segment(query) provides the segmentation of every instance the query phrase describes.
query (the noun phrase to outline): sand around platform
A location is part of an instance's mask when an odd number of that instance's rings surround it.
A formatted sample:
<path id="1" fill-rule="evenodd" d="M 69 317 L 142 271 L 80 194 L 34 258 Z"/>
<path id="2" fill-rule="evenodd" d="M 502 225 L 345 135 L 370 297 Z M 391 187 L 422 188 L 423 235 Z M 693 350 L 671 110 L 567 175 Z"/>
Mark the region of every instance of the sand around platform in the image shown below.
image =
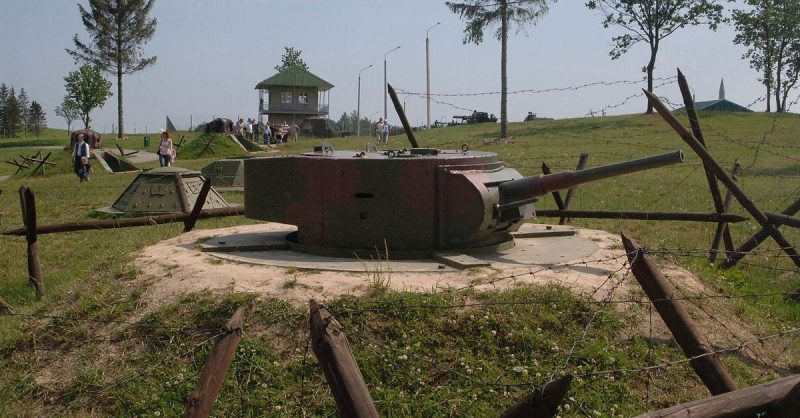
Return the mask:
<path id="1" fill-rule="evenodd" d="M 392 262 L 363 260 L 359 271 L 343 272 L 252 264 L 220 259 L 197 249 L 196 244 L 212 237 L 251 232 L 285 230 L 287 225 L 268 223 L 211 230 L 196 230 L 143 249 L 135 264 L 143 273 L 141 277 L 148 282 L 148 298 L 155 303 L 170 301 L 184 294 L 207 289 L 216 292 L 252 292 L 268 297 L 275 297 L 298 303 L 306 303 L 311 298 L 322 300 L 344 294 L 361 295 L 377 284 L 396 290 L 425 292 L 472 287 L 479 289 L 505 289 L 525 283 L 560 283 L 579 293 L 603 300 L 612 288 L 616 300 L 634 290 L 641 292 L 634 278 L 629 273 L 619 285 L 628 270 L 623 264 L 626 260 L 619 237 L 604 231 L 577 229 L 577 236 L 594 242 L 600 248 L 590 256 L 571 259 L 567 256 L 558 264 L 521 266 L 497 266 L 474 268 L 458 271 L 406 272 L 392 271 Z M 702 291 L 703 287 L 690 272 L 675 266 L 666 266 L 663 271 L 684 290 L 695 292 Z"/>

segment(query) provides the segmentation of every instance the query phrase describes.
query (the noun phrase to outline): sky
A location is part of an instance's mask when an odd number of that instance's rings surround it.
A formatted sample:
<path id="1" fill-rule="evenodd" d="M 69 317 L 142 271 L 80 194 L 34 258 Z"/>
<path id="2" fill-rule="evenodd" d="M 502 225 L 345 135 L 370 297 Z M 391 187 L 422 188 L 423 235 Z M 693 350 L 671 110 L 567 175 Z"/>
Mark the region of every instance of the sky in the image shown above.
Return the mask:
<path id="1" fill-rule="evenodd" d="M 258 103 L 257 83 L 273 75 L 286 45 L 301 50 L 310 71 L 334 85 L 329 97 L 331 120 L 357 109 L 359 70 L 370 65 L 374 66 L 361 72 L 361 115 L 374 120 L 383 114 L 383 64 L 386 57 L 388 82 L 399 91 L 426 93 L 425 39 L 427 29 L 439 22 L 429 33 L 432 105 L 431 120 L 450 121 L 454 115 L 468 115 L 472 109 L 500 115 L 500 69 L 500 43 L 488 31 L 481 45 L 463 44 L 464 23 L 439 0 L 156 0 L 152 15 L 158 22 L 155 35 L 144 47 L 145 54 L 158 56 L 156 65 L 122 79 L 126 133 L 154 132 L 163 127 L 167 115 L 180 130 L 215 117 L 257 117 Z M 611 37 L 622 34 L 622 28 L 602 28 L 600 13 L 586 8 L 583 0 L 562 0 L 552 5 L 549 13 L 537 23 L 509 36 L 508 83 L 509 94 L 508 113 L 509 121 L 522 121 L 529 111 L 541 117 L 568 118 L 604 111 L 609 115 L 643 112 L 647 103 L 643 97 L 628 98 L 646 87 L 642 70 L 649 58 L 649 47 L 640 43 L 619 60 L 610 60 Z M 2 0 L 4 18 L 0 30 L 0 82 L 23 89 L 46 109 L 49 127 L 66 128 L 66 122 L 52 111 L 64 98 L 64 76 L 78 67 L 64 49 L 73 47 L 73 35 L 88 41 L 76 3 L 87 6 L 88 0 Z M 747 107 L 765 92 L 743 55 L 745 48 L 732 42 L 735 32 L 729 25 L 714 32 L 705 27 L 688 27 L 663 40 L 654 75 L 663 80 L 674 76 L 679 67 L 687 77 L 697 100 L 715 100 L 723 77 L 728 99 Z M 102 108 L 92 112 L 93 127 L 100 132 L 110 132 L 117 119 L 116 85 L 112 87 L 114 94 Z M 411 125 L 423 125 L 427 122 L 425 96 L 401 95 Z M 676 82 L 657 88 L 656 93 L 675 103 L 681 102 Z M 389 122 L 398 122 L 389 102 Z M 751 109 L 763 112 L 765 103 L 754 104 Z M 587 87 L 566 90 L 562 89 L 598 83 Z M 384 55 L 398 45 L 400 49 Z"/>

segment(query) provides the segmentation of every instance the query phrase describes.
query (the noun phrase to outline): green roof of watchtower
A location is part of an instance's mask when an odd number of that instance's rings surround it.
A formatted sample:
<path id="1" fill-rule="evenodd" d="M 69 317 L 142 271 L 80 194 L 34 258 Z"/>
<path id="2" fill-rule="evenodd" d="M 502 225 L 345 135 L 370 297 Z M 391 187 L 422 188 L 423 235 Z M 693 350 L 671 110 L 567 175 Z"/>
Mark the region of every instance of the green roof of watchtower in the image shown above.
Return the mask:
<path id="1" fill-rule="evenodd" d="M 159 214 L 189 212 L 195 203 L 205 178 L 199 172 L 177 167 L 160 167 L 139 174 L 118 199 L 110 207 L 99 209 L 98 211 L 115 214 L 131 214 L 135 215 L 148 214 Z M 203 209 L 225 208 L 230 206 L 212 187 L 207 196 Z"/>
<path id="2" fill-rule="evenodd" d="M 262 81 L 255 86 L 255 89 L 267 90 L 273 87 L 318 87 L 320 91 L 325 91 L 334 87 L 333 85 L 308 71 L 299 67 L 291 67 Z"/>

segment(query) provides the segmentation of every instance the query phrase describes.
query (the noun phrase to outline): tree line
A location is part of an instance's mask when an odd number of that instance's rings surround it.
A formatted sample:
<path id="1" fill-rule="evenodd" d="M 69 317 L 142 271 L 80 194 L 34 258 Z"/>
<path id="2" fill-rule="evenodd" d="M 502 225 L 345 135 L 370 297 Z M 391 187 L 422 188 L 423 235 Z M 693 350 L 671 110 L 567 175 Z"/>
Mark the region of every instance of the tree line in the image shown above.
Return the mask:
<path id="1" fill-rule="evenodd" d="M 771 112 L 771 100 L 775 98 L 775 112 L 788 111 L 787 98 L 789 91 L 795 88 L 800 74 L 800 0 L 743 0 L 744 8 L 733 10 L 731 17 L 725 16 L 723 4 L 735 0 L 590 0 L 585 2 L 586 8 L 599 11 L 603 17 L 601 25 L 619 30 L 622 34 L 612 35 L 612 49 L 609 53 L 612 60 L 619 58 L 637 44 L 645 44 L 650 50 L 649 60 L 642 70 L 647 76 L 647 90 L 652 92 L 656 59 L 662 41 L 677 31 L 688 26 L 705 26 L 714 31 L 722 24 L 733 23 L 737 34 L 733 41 L 748 48 L 743 58 L 748 59 L 751 67 L 759 73 L 759 80 L 766 89 L 767 112 Z M 538 21 L 548 13 L 550 4 L 557 0 L 467 0 L 446 2 L 447 7 L 466 22 L 463 43 L 482 43 L 486 29 L 494 29 L 494 37 L 501 42 L 501 138 L 507 136 L 506 98 L 507 94 L 507 77 L 506 73 L 508 32 L 513 26 L 524 31 L 524 26 Z M 648 104 L 647 113 L 652 113 L 652 106 Z"/>
<path id="2" fill-rule="evenodd" d="M 38 137 L 42 129 L 47 127 L 46 115 L 40 103 L 35 100 L 31 101 L 28 97 L 26 90 L 20 87 L 18 94 L 15 90 L 14 86 L 9 87 L 4 83 L 0 83 L 0 134 L 5 138 L 21 136 L 26 137 L 29 132 Z"/>

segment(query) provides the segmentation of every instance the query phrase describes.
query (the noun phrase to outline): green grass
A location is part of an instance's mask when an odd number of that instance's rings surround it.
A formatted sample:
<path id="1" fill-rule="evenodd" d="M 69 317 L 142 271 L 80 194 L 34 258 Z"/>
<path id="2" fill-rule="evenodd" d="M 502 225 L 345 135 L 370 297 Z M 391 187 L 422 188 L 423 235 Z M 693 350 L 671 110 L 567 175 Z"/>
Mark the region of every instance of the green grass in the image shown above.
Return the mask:
<path id="1" fill-rule="evenodd" d="M 44 235 L 38 238 L 47 295 L 38 301 L 27 282 L 24 238 L 3 236 L 0 248 L 0 295 L 23 315 L 0 317 L 0 416 L 56 415 L 171 416 L 182 414 L 185 396 L 193 390 L 216 333 L 238 304 L 250 303 L 244 336 L 214 411 L 218 416 L 330 416 L 336 409 L 312 353 L 307 350 L 307 308 L 249 294 L 192 293 L 164 305 L 147 300 L 147 285 L 131 280 L 139 274 L 129 263 L 141 248 L 179 234 L 181 225 Z M 622 311 L 581 302 L 559 286 L 530 286 L 507 291 L 418 294 L 378 290 L 361 297 L 340 297 L 325 302 L 345 329 L 380 412 L 393 416 L 495 416 L 550 378 L 554 370 L 587 376 L 573 382 L 569 410 L 561 410 L 561 416 L 612 415 L 611 411 L 626 416 L 708 395 L 686 364 L 651 373 L 649 392 L 646 374 L 589 375 L 594 371 L 637 367 L 682 359 L 681 351 L 669 341 L 648 344 L 647 335 L 630 328 L 647 314 L 645 308 Z M 686 163 L 582 186 L 576 196 L 573 208 L 678 211 L 714 211 L 699 159 L 658 116 L 633 115 L 511 124 L 511 140 L 504 144 L 485 140 L 495 137 L 499 126 L 490 124 L 445 128 L 416 133 L 421 146 L 457 149 L 467 143 L 472 150 L 497 152 L 507 165 L 526 175 L 537 173 L 543 160 L 555 170 L 573 169 L 581 152 L 589 152 L 589 167 L 683 148 Z M 741 186 L 762 210 L 780 211 L 800 195 L 800 118 L 796 115 L 708 114 L 700 116 L 709 150 L 727 168 L 738 158 L 745 168 Z M 795 290 L 800 284 L 786 257 L 748 257 L 745 264 L 728 271 L 719 271 L 704 260 L 714 229 L 714 224 L 599 220 L 573 220 L 575 225 L 617 232 L 624 229 L 649 248 L 666 250 L 659 262 L 675 262 L 695 272 L 710 291 L 743 294 Z M 39 224 L 84 220 L 96 208 L 110 205 L 136 175 L 110 175 L 97 169 L 91 183 L 81 184 L 71 172 L 68 152 L 52 150 L 56 167 L 43 176 L 18 175 L 0 183 L 0 224 L 4 230 L 21 227 L 17 188 L 26 184 L 36 192 Z M 721 302 L 721 313 L 734 313 L 749 331 L 762 335 L 800 323 L 800 306 L 777 296 Z M 237 146 L 219 145 L 215 155 L 198 155 L 203 143 L 191 132 L 178 155 L 178 165 L 197 170 L 219 158 L 243 154 Z M 35 153 L 38 145 L 65 142 L 65 131 L 49 130 L 36 140 L 0 139 L 0 160 Z M 742 388 L 774 377 L 735 354 L 723 358 Z M 303 153 L 322 140 L 302 137 L 299 143 L 283 144 L 274 155 Z M 253 222 L 241 217 L 200 220 L 197 227 L 210 229 Z M 337 149 L 364 149 L 368 137 L 327 139 Z M 750 221 L 731 226 L 737 244 L 759 227 Z M 797 365 L 800 347 L 796 337 L 785 339 L 790 363 Z M 564 367 L 568 351 L 591 317 L 595 322 Z M 121 145 L 129 149 L 143 149 L 143 135 L 133 135 Z M 409 147 L 404 137 L 391 137 L 390 148 Z M 288 288 L 295 286 L 294 270 L 279 279 Z M 800 233 L 784 227 L 789 242 L 800 243 Z M 539 209 L 556 207 L 547 195 L 536 204 Z M 242 193 L 226 192 L 224 198 L 241 204 Z M 151 133 L 149 151 L 155 151 L 158 135 Z M 114 147 L 117 141 L 106 134 L 103 146 Z M 780 254 L 769 240 L 760 248 Z M 0 175 L 13 173 L 13 167 L 4 163 Z M 531 300 L 549 300 L 548 304 L 518 303 Z M 731 211 L 747 215 L 736 203 Z M 496 387 L 495 382 L 524 385 Z M 478 306 L 459 307 L 464 300 Z M 690 249 L 689 256 L 675 252 Z"/>

